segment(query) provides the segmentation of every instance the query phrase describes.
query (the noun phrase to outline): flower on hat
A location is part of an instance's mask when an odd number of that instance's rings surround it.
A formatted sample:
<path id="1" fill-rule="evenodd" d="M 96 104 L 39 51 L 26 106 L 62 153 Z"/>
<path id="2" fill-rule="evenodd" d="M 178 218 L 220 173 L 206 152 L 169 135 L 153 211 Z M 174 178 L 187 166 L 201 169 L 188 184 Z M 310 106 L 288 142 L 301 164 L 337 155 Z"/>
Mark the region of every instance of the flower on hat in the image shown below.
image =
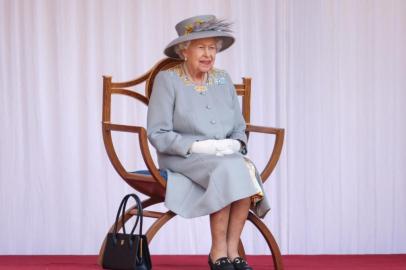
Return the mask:
<path id="1" fill-rule="evenodd" d="M 231 28 L 230 30 L 231 23 L 227 22 L 224 20 L 218 20 L 217 18 L 213 18 L 213 19 L 206 21 L 204 21 L 200 19 L 195 20 L 194 22 L 189 24 L 184 27 L 185 29 L 184 35 L 187 35 L 193 32 L 210 31 L 232 32 Z"/>

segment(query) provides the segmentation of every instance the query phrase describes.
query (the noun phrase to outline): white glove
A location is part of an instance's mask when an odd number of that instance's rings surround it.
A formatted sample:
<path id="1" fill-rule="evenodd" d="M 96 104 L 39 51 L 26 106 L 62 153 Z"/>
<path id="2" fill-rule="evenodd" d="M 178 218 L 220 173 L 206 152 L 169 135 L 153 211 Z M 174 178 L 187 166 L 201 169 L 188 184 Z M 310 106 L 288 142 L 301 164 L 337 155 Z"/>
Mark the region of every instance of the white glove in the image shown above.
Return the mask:
<path id="1" fill-rule="evenodd" d="M 192 153 L 208 154 L 220 156 L 231 154 L 235 153 L 239 151 L 241 147 L 241 143 L 237 140 L 231 139 L 213 140 L 211 139 L 209 140 L 197 141 L 192 144 L 189 152 Z"/>
<path id="2" fill-rule="evenodd" d="M 232 139 L 223 139 L 221 140 L 217 140 L 216 143 L 216 148 L 217 150 L 216 155 L 221 156 L 231 154 L 233 154 L 241 150 L 241 144 L 238 140 Z"/>
<path id="3" fill-rule="evenodd" d="M 216 144 L 216 140 L 205 140 L 201 141 L 197 141 L 192 144 L 189 152 L 191 153 L 210 154 L 215 155 L 217 151 Z"/>

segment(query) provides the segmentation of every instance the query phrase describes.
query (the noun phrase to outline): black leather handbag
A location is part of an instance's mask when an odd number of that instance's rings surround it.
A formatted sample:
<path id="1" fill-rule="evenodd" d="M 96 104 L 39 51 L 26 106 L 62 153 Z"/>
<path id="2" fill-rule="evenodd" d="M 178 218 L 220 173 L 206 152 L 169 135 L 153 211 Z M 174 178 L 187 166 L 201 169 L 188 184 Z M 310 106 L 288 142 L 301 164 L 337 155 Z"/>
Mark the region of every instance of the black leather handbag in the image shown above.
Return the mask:
<path id="1" fill-rule="evenodd" d="M 128 194 L 122 200 L 117 213 L 113 232 L 108 233 L 102 263 L 103 268 L 117 270 L 148 270 L 152 269 L 151 260 L 146 236 L 142 234 L 143 215 L 141 202 L 138 196 L 134 194 Z M 134 198 L 137 204 L 137 212 L 135 224 L 129 234 L 126 233 L 125 225 L 123 228 L 123 233 L 118 233 L 117 229 L 120 211 L 122 215 L 122 224 L 124 224 L 124 216 L 127 202 L 130 198 Z M 134 233 L 138 223 L 139 223 L 139 234 Z"/>

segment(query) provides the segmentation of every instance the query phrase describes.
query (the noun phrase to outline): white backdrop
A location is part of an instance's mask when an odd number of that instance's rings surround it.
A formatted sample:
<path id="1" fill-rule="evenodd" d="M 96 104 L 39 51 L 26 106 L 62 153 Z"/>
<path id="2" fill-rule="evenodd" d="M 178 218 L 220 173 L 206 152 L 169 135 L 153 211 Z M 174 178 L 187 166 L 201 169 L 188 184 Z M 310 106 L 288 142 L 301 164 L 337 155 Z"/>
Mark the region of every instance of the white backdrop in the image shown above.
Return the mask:
<path id="1" fill-rule="evenodd" d="M 406 253 L 406 0 L 384 0 L 188 1 L 79 1 L 44 1 L 0 0 L 0 225 L 0 254 L 96 254 L 107 229 L 113 220 L 120 198 L 130 190 L 114 171 L 105 153 L 100 129 L 102 90 L 101 74 L 111 74 L 115 80 L 129 80 L 142 73 L 163 57 L 162 51 L 165 45 L 175 37 L 174 25 L 183 18 L 199 14 L 213 14 L 233 21 L 237 42 L 233 47 L 218 56 L 217 66 L 226 69 L 237 83 L 241 76 L 253 76 L 252 123 L 286 128 L 286 140 L 280 163 L 266 186 L 272 200 L 272 213 L 264 219 L 272 229 L 284 254 L 353 253 Z M 207 217 L 188 220 L 176 218 L 154 239 L 151 247 L 153 254 L 207 254 L 210 244 Z M 120 99 L 113 101 L 117 108 L 114 117 L 129 123 L 145 123 L 145 108 Z M 142 163 L 132 137 L 117 136 L 121 155 L 130 169 L 141 169 Z M 272 140 L 253 135 L 249 154 L 261 168 L 272 145 Z M 248 224 L 243 237 L 248 253 L 268 253 L 265 244 Z"/>

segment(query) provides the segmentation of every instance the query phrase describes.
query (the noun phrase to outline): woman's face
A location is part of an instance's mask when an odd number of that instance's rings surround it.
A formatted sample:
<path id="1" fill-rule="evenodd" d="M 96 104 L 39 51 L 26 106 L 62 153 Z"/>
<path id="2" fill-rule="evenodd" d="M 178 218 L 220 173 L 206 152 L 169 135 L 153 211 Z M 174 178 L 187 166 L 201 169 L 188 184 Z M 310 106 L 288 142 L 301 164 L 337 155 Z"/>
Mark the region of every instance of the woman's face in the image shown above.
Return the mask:
<path id="1" fill-rule="evenodd" d="M 214 64 L 217 51 L 216 44 L 217 40 L 214 38 L 205 38 L 203 39 L 192 40 L 190 44 L 183 52 L 184 57 L 187 59 L 186 63 L 190 72 L 193 73 L 203 73 L 207 72 L 212 69 Z"/>

